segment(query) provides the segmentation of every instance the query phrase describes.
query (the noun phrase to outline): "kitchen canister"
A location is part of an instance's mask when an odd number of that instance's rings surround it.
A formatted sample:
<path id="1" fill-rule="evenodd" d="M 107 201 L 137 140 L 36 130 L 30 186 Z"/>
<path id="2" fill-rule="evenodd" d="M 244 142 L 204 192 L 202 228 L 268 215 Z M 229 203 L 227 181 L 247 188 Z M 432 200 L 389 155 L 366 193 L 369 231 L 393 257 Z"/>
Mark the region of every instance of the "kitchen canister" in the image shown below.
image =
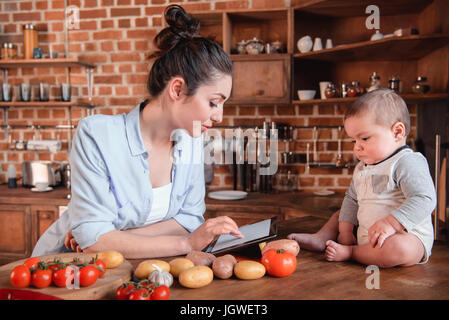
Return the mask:
<path id="1" fill-rule="evenodd" d="M 33 50 L 38 47 L 37 29 L 36 28 L 33 24 L 25 24 L 23 27 L 23 34 L 24 54 L 24 58 L 27 59 L 32 59 L 33 57 Z"/>

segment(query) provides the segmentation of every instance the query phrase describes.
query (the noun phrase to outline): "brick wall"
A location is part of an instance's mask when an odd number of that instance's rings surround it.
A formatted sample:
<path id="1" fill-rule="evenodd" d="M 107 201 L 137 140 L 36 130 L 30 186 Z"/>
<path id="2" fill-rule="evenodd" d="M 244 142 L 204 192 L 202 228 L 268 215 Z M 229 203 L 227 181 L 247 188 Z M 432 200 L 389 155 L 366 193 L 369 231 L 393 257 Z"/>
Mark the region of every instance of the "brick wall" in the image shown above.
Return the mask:
<path id="1" fill-rule="evenodd" d="M 144 58 L 152 48 L 151 40 L 162 27 L 162 13 L 166 5 L 173 3 L 182 4 L 186 10 L 203 10 L 279 7 L 294 5 L 296 0 L 188 1 L 156 0 L 67 0 L 68 5 L 74 5 L 81 9 L 79 29 L 69 31 L 69 50 L 72 57 L 84 58 L 95 63 L 93 96 L 96 107 L 93 113 L 116 114 L 127 112 L 146 96 L 145 83 L 149 68 Z M 3 0 L 0 4 L 0 43 L 11 42 L 18 45 L 20 56 L 23 52 L 22 39 L 22 24 L 34 23 L 39 29 L 39 45 L 46 54 L 50 46 L 53 52 L 65 53 L 66 34 L 64 27 L 64 0 L 9 1 Z M 0 159 L 1 165 L 0 182 L 6 182 L 5 174 L 9 164 L 14 164 L 20 177 L 22 161 L 44 160 L 67 161 L 69 130 L 46 129 L 42 130 L 24 129 L 9 130 L 10 138 L 0 132 Z M 283 106 L 225 106 L 223 126 L 261 125 L 263 121 L 274 121 L 299 126 L 341 126 L 345 105 Z M 73 87 L 72 97 L 87 97 L 87 74 L 84 68 L 76 67 L 69 71 L 65 68 L 9 69 L 7 81 L 15 86 L 15 96 L 18 97 L 17 86 L 24 81 L 34 85 L 34 98 L 37 92 L 36 84 L 42 81 L 52 84 L 51 99 L 59 99 L 58 83 L 67 82 L 68 76 Z M 7 116 L 9 124 L 45 125 L 68 124 L 70 115 L 74 124 L 88 114 L 86 109 L 78 107 L 67 108 L 21 107 L 9 109 Z M 304 164 L 281 165 L 279 169 L 296 171 L 299 176 L 299 190 L 315 190 L 326 188 L 342 192 L 350 184 L 351 169 L 307 169 Z M 56 153 L 10 150 L 8 140 L 27 140 L 34 139 L 59 139 L 63 141 L 62 151 Z M 334 162 L 336 157 L 338 129 L 323 129 L 319 133 L 318 152 L 319 162 Z M 289 150 L 305 153 L 307 142 L 312 146 L 312 129 L 296 129 L 295 139 L 289 144 Z M 222 164 L 216 171 L 216 175 L 210 189 L 232 188 L 232 172 L 228 166 Z M 345 139 L 342 144 L 345 161 L 353 161 L 351 141 Z M 412 123 L 412 138 L 416 137 L 416 107 L 411 105 Z M 279 150 L 284 151 L 284 143 L 279 141 Z M 5 115 L 1 109 L 0 120 Z"/>

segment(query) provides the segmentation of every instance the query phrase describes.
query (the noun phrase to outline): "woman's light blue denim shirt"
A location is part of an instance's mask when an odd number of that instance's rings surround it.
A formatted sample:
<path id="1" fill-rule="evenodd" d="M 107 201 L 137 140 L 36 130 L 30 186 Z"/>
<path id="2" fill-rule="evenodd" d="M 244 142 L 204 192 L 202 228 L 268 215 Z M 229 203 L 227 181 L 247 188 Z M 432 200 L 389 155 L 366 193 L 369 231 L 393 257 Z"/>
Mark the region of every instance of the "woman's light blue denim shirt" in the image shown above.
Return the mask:
<path id="1" fill-rule="evenodd" d="M 66 252 L 64 240 L 69 229 L 73 236 L 82 249 L 90 246 L 97 242 L 101 235 L 114 230 L 124 230 L 143 226 L 151 210 L 153 199 L 152 187 L 149 177 L 149 171 L 158 169 L 148 167 L 148 156 L 140 132 L 140 104 L 127 114 L 115 115 L 95 115 L 84 118 L 79 122 L 73 141 L 70 160 L 72 175 L 71 199 L 66 210 L 57 221 L 52 224 L 40 238 L 33 251 L 32 256 Z M 163 220 L 172 218 L 191 233 L 204 222 L 203 215 L 205 211 L 205 187 L 203 157 L 203 137 L 193 138 L 184 130 L 175 130 L 171 138 L 175 141 L 173 149 L 172 188 L 168 213 Z"/>

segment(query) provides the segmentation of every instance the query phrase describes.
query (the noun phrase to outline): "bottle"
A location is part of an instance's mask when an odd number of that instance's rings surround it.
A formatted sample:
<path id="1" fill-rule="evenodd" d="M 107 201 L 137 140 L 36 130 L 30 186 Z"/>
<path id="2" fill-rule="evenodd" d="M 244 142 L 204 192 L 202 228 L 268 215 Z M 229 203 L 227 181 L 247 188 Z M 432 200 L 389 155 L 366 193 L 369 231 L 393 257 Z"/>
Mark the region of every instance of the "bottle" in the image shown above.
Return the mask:
<path id="1" fill-rule="evenodd" d="M 26 24 L 23 26 L 24 46 L 24 58 L 27 59 L 32 59 L 33 57 L 33 50 L 38 47 L 37 30 L 35 26 L 31 24 Z"/>
<path id="2" fill-rule="evenodd" d="M 14 165 L 10 164 L 7 169 L 8 187 L 9 188 L 17 188 L 17 187 L 16 169 Z"/>
<path id="3" fill-rule="evenodd" d="M 369 78 L 370 83 L 370 87 L 367 90 L 367 92 L 369 92 L 380 88 L 380 78 L 375 71 Z"/>
<path id="4" fill-rule="evenodd" d="M 389 80 L 389 86 L 388 84 L 389 89 L 393 90 L 397 93 L 401 92 L 400 91 L 400 79 L 395 76 L 391 76 L 393 77 Z"/>
<path id="5" fill-rule="evenodd" d="M 412 91 L 417 94 L 422 94 L 426 93 L 430 90 L 430 86 L 427 83 L 427 78 L 423 76 L 419 76 L 412 87 Z"/>
<path id="6" fill-rule="evenodd" d="M 325 90 L 325 94 L 326 98 L 330 99 L 331 98 L 335 98 L 337 96 L 337 92 L 334 84 L 330 82 Z"/>

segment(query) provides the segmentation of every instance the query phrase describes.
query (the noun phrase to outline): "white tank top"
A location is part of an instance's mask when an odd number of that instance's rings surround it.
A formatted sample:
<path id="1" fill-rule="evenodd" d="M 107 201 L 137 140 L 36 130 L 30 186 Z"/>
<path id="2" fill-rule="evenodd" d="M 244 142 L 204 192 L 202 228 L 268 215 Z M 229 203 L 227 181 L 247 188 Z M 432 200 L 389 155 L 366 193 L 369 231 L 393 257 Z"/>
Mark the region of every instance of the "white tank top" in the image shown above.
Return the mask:
<path id="1" fill-rule="evenodd" d="M 161 221 L 166 215 L 168 211 L 169 207 L 171 190 L 172 190 L 172 183 L 156 188 L 153 188 L 153 200 L 152 207 L 150 213 L 147 218 L 145 225 L 153 224 L 153 223 Z"/>

